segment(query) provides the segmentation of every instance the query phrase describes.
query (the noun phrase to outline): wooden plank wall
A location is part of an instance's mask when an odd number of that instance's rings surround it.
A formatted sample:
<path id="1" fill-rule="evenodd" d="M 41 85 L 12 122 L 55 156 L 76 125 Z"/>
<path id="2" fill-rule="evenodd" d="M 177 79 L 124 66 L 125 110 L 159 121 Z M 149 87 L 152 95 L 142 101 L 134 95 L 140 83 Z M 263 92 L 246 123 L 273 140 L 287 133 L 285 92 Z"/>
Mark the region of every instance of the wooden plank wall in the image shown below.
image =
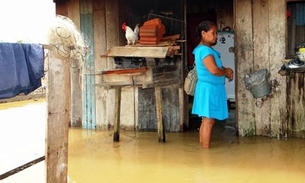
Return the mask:
<path id="1" fill-rule="evenodd" d="M 103 7 L 100 9 L 100 13 L 101 17 L 95 16 L 94 22 L 95 24 L 95 32 L 97 27 L 99 26 L 101 32 L 97 32 L 101 37 L 101 44 L 97 45 L 95 50 L 98 55 L 104 55 L 108 49 L 119 44 L 119 39 L 118 37 L 120 29 L 118 21 L 118 0 L 110 1 L 101 1 L 93 0 L 97 3 L 101 3 Z M 97 85 L 96 89 L 98 97 L 97 104 L 96 104 L 99 110 L 97 114 L 97 128 L 108 129 L 110 124 L 113 127 L 115 114 L 114 115 L 115 107 L 114 109 L 115 91 L 112 89 L 105 89 Z M 96 71 L 116 68 L 112 59 L 112 58 L 99 58 L 95 57 L 99 60 L 96 60 L 96 64 L 99 64 L 99 68 L 96 68 Z M 101 84 L 101 76 L 95 84 Z M 120 97 L 124 100 L 124 96 Z M 99 17 L 102 20 L 98 20 Z M 96 13 L 96 10 L 93 11 Z"/>
<path id="2" fill-rule="evenodd" d="M 94 26 L 95 46 L 94 50 L 95 54 L 95 72 L 98 74 L 101 70 L 113 69 L 115 66 L 112 58 L 99 57 L 105 54 L 107 50 L 114 46 L 119 45 L 119 37 L 118 37 L 120 29 L 118 17 L 118 0 L 111 1 L 99 0 L 93 0 L 93 15 L 94 19 L 93 22 Z M 96 75 L 95 92 L 96 90 L 96 122 L 97 120 L 96 128 L 101 129 L 107 129 L 114 124 L 114 105 L 115 93 L 113 89 L 107 89 L 100 86 L 102 79 L 100 75 Z M 120 97 L 124 100 L 124 96 Z"/>
<path id="3" fill-rule="evenodd" d="M 114 123 L 114 102 L 115 94 L 113 89 L 107 89 L 100 86 L 102 79 L 98 74 L 101 70 L 112 69 L 116 67 L 112 58 L 108 58 L 100 57 L 100 55 L 104 55 L 106 51 L 114 46 L 125 45 L 124 31 L 120 29 L 123 18 L 129 15 L 128 6 L 129 1 L 115 1 L 94 0 L 90 1 L 80 1 L 80 23 L 81 31 L 90 37 L 90 47 L 94 44 L 94 59 L 95 63 L 92 67 L 91 58 L 87 59 L 87 68 L 90 68 L 89 73 L 92 73 L 92 69 L 94 68 L 95 76 L 95 99 L 93 94 L 90 93 L 93 87 L 91 82 L 88 78 L 92 79 L 92 76 L 84 75 L 86 79 L 82 80 L 87 83 L 83 89 L 83 127 L 88 128 L 108 129 L 112 127 Z M 122 88 L 121 99 L 121 127 L 130 130 L 138 129 L 139 119 L 148 119 L 144 117 L 150 115 L 154 121 L 150 125 L 156 125 L 156 116 L 151 114 L 148 110 L 146 114 L 139 112 L 139 105 L 154 98 L 154 91 L 152 90 L 150 94 L 144 98 L 139 98 L 141 90 L 136 87 L 129 86 Z M 171 111 L 165 114 L 168 123 L 175 123 L 177 126 L 171 128 L 175 131 L 180 128 L 180 117 L 179 115 L 173 120 L 172 114 L 178 114 Z M 165 89 L 165 96 L 170 96 L 173 92 L 167 89 Z M 90 122 L 94 120 L 93 112 L 95 106 L 96 123 Z M 150 105 L 145 107 L 154 109 L 156 105 Z M 178 105 L 175 109 L 179 111 L 181 107 Z M 178 93 L 174 91 L 177 95 L 176 98 L 179 98 Z M 179 89 L 174 86 L 175 90 Z M 173 124 L 169 125 L 166 126 L 174 126 Z M 169 103 L 163 105 L 171 105 Z M 125 7 L 123 9 L 118 7 Z M 120 8 L 122 11 L 118 12 Z M 77 15 L 72 16 L 77 17 Z"/>
<path id="4" fill-rule="evenodd" d="M 244 136 L 260 135 L 276 137 L 285 136 L 285 127 L 287 111 L 286 108 L 286 85 L 285 78 L 281 76 L 277 73 L 282 64 L 281 60 L 285 58 L 286 28 L 286 0 L 237 0 L 234 2 L 235 30 L 235 47 L 236 61 L 237 103 L 237 111 L 238 131 L 239 135 Z M 251 93 L 245 87 L 243 81 L 244 76 L 259 69 L 267 69 L 271 75 L 270 80 L 273 83 L 272 92 L 269 96 L 262 99 L 254 99 Z"/>
<path id="5" fill-rule="evenodd" d="M 179 87 L 173 85 L 169 85 L 171 86 L 162 87 L 161 91 L 162 93 L 162 103 L 164 127 L 166 131 L 173 131 L 177 132 L 183 130 L 182 125 L 184 124 L 180 124 L 180 118 L 184 116 L 181 114 L 180 103 L 181 98 L 179 98 Z M 138 121 L 136 129 L 143 131 L 149 131 L 157 129 L 156 108 L 156 103 L 154 95 L 154 88 L 144 89 L 140 88 L 137 96 L 139 101 L 137 111 L 138 109 Z"/>
<path id="6" fill-rule="evenodd" d="M 96 128 L 96 114 L 95 101 L 96 103 L 95 96 L 95 77 L 94 72 L 95 74 L 94 45 L 94 41 L 93 18 L 93 13 L 92 0 L 80 0 L 80 28 L 81 32 L 85 35 L 85 41 L 89 45 L 88 52 L 85 58 L 82 69 L 82 101 L 83 111 L 82 126 L 83 128 L 94 129 Z"/>
<path id="7" fill-rule="evenodd" d="M 94 50 L 95 54 L 95 66 L 96 72 L 107 68 L 107 60 L 106 58 L 102 58 L 99 56 L 107 51 L 107 47 L 105 43 L 106 40 L 107 42 L 106 29 L 106 20 L 105 16 L 106 16 L 105 4 L 104 0 L 93 0 L 93 8 L 94 30 L 94 34 L 95 40 L 94 44 L 95 46 Z M 108 120 L 106 120 L 107 113 L 106 108 L 107 110 L 107 90 L 105 90 L 101 87 L 96 86 L 96 114 L 97 128 L 102 128 L 106 129 L 107 125 L 104 123 Z M 97 84 L 100 83 L 102 78 L 98 75 L 96 75 L 95 80 Z"/>
<path id="8" fill-rule="evenodd" d="M 70 68 L 71 91 L 71 111 L 70 113 L 71 127 L 82 127 L 82 119 L 83 115 L 82 108 L 82 85 L 81 78 L 82 80 L 81 73 L 82 75 L 81 70 L 82 65 L 81 65 L 77 62 L 73 62 Z M 68 4 L 67 9 L 68 14 L 67 16 L 72 20 L 76 27 L 80 30 L 80 4 L 79 0 L 72 0 L 67 3 Z"/>

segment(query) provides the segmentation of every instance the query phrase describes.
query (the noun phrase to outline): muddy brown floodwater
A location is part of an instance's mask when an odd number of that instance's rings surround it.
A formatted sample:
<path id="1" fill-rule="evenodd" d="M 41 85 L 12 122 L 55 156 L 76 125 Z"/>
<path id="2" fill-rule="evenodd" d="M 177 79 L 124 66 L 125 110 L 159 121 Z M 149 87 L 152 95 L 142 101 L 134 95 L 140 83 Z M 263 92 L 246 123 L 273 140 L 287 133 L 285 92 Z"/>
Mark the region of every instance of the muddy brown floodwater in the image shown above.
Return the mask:
<path id="1" fill-rule="evenodd" d="M 121 142 L 113 142 L 113 132 L 109 130 L 95 130 L 69 129 L 69 144 L 68 169 L 69 183 L 124 183 L 128 182 L 135 183 L 213 183 L 275 183 L 305 183 L 305 139 L 299 139 L 295 138 L 279 140 L 266 137 L 235 137 L 235 131 L 229 123 L 217 123 L 213 132 L 211 149 L 202 149 L 198 142 L 198 130 L 191 130 L 181 133 L 166 133 L 167 143 L 158 143 L 157 132 L 141 132 L 121 131 Z M 18 141 L 25 143 L 20 136 L 21 131 L 17 133 L 15 128 L 3 129 L 4 124 L 10 121 L 2 119 L 13 118 L 9 115 L 17 114 L 17 110 L 3 118 L 4 113 L 16 109 L 16 103 L 11 107 L 4 107 L 0 103 L 0 120 L 1 126 L 0 137 L 9 137 L 1 148 L 1 153 L 7 149 L 14 151 L 14 156 L 10 161 L 1 159 L 0 166 L 0 174 L 8 169 L 10 162 L 16 164 L 15 159 L 24 159 L 22 154 L 25 150 L 25 146 L 18 147 Z M 4 183 L 16 182 L 21 183 L 32 178 L 30 182 L 44 182 L 44 161 L 42 163 L 29 168 L 6 179 L 0 181 Z M 33 114 L 44 113 L 45 101 L 34 101 L 30 104 L 19 106 L 18 110 Z M 21 130 L 30 133 L 45 130 L 43 125 L 36 125 L 45 122 L 45 116 L 41 115 L 35 119 L 37 124 L 23 120 L 23 124 L 28 122 L 27 129 Z M 32 153 L 27 153 L 29 158 L 35 154 L 39 156 L 44 145 L 41 141 L 46 137 L 37 132 L 36 140 L 40 139 L 36 149 L 31 147 Z M 35 147 L 35 140 L 28 138 L 28 146 Z M 11 120 L 10 123 L 19 123 Z M 17 144 L 12 147 L 11 143 Z M 33 177 L 37 180 L 32 181 Z"/>

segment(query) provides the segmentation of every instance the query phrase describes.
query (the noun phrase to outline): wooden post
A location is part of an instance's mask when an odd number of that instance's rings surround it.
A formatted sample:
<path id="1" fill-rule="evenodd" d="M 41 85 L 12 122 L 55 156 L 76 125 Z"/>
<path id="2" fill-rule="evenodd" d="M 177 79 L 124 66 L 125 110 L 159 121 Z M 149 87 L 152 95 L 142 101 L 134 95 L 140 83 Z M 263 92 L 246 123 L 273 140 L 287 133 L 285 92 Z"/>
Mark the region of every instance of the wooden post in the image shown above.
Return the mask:
<path id="1" fill-rule="evenodd" d="M 185 129 L 184 130 L 184 125 L 186 113 L 188 113 L 188 110 L 184 110 L 189 108 L 184 107 L 186 106 L 185 100 L 186 101 L 188 102 L 189 101 L 185 99 L 186 97 L 185 98 L 185 93 L 183 88 L 178 88 L 179 104 L 180 122 L 180 130 L 182 133 Z M 188 121 L 187 119 L 187 124 L 185 125 L 188 125 Z"/>
<path id="2" fill-rule="evenodd" d="M 252 0 L 244 0 L 242 1 L 234 1 L 235 21 L 235 50 L 236 74 L 235 73 L 236 93 L 236 99 L 237 111 L 236 117 L 238 128 L 238 134 L 241 136 L 251 136 L 255 135 L 256 131 L 254 107 L 254 101 L 253 97 L 250 92 L 246 90 L 244 86 L 243 79 L 245 75 L 249 73 L 254 67 L 253 63 L 254 53 L 253 43 L 253 39 L 252 10 Z"/>
<path id="3" fill-rule="evenodd" d="M 53 53 L 54 52 L 50 51 L 50 57 L 49 62 L 47 96 L 47 106 L 48 114 L 47 118 L 46 141 L 46 156 L 45 154 L 46 162 L 46 183 L 67 183 L 67 174 L 68 152 L 68 135 L 69 115 L 68 111 L 69 107 L 70 90 L 69 75 L 70 65 L 69 60 L 63 60 L 55 58 Z"/>
<path id="4" fill-rule="evenodd" d="M 121 102 L 121 86 L 119 86 L 115 88 L 115 114 L 114 129 L 114 133 L 113 140 L 114 142 L 118 142 L 120 138 L 119 134 L 120 132 L 120 118 Z"/>
<path id="5" fill-rule="evenodd" d="M 156 108 L 157 119 L 158 133 L 158 141 L 161 142 L 166 142 L 165 135 L 165 131 L 163 118 L 162 105 L 162 98 L 161 87 L 155 87 L 155 92 Z"/>
<path id="6" fill-rule="evenodd" d="M 270 77 L 270 81 L 275 81 L 273 87 L 273 93 L 275 97 L 270 98 L 271 104 L 270 108 L 271 112 L 271 120 L 270 118 L 271 126 L 271 137 L 287 137 L 287 127 L 288 123 L 287 112 L 287 96 L 289 96 L 287 93 L 287 88 L 286 77 L 281 76 L 277 72 L 279 67 L 281 67 L 282 63 L 278 61 L 286 56 L 285 52 L 286 48 L 286 31 L 285 27 L 287 26 L 287 20 L 286 14 L 281 14 L 281 12 L 286 11 L 286 1 L 284 0 L 279 1 L 271 0 L 269 10 L 272 16 L 269 16 L 269 35 L 270 43 L 269 54 L 271 55 L 270 60 L 270 71 L 274 73 Z M 299 107 L 297 111 L 301 111 Z"/>
<path id="7" fill-rule="evenodd" d="M 255 71 L 259 69 L 267 69 L 270 73 L 274 72 L 270 70 L 270 55 L 269 57 L 270 50 L 269 45 L 270 47 L 270 39 L 273 35 L 269 35 L 269 27 L 271 22 L 269 21 L 270 11 L 269 7 L 270 3 L 269 0 L 267 4 L 262 1 L 254 1 L 251 3 L 252 5 L 253 12 L 252 17 L 252 23 L 253 27 L 252 30 L 254 39 L 253 40 L 253 61 L 254 67 L 252 71 Z M 263 105 L 259 106 L 255 105 L 253 112 L 255 113 L 254 117 L 256 126 L 256 135 L 270 136 L 271 130 L 271 126 L 270 122 L 271 116 L 270 106 L 271 106 L 270 100 L 264 100 Z M 279 22 L 276 23 L 279 24 Z"/>

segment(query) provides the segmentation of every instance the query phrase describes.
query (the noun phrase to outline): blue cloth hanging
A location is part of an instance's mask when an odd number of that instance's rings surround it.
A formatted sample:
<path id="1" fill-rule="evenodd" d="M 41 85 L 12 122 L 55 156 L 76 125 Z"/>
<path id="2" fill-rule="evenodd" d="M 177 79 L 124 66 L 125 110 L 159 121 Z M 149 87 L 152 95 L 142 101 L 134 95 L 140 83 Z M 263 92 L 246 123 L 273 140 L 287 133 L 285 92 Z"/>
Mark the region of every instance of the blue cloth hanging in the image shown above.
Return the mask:
<path id="1" fill-rule="evenodd" d="M 10 98 L 22 93 L 27 95 L 35 90 L 41 86 L 41 79 L 44 75 L 44 53 L 43 46 L 39 44 L 10 43 L 0 43 L 0 99 Z"/>

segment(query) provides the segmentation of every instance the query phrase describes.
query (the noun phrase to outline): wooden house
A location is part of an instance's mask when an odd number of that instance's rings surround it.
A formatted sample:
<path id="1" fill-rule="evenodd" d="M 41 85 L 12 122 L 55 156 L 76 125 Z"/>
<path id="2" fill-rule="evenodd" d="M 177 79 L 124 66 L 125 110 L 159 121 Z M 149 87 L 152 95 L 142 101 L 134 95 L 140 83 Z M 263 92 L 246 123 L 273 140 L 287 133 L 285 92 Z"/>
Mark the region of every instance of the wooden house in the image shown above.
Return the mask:
<path id="1" fill-rule="evenodd" d="M 112 127 L 118 117 L 122 128 L 136 130 L 153 130 L 157 128 L 157 113 L 154 87 L 145 88 L 131 85 L 121 88 L 120 115 L 116 116 L 115 97 L 117 93 L 114 88 L 107 88 L 102 85 L 103 81 L 98 72 L 115 68 L 115 63 L 113 57 L 102 57 L 113 47 L 127 45 L 121 25 L 123 21 L 132 27 L 151 18 L 150 16 L 157 16 L 170 21 L 166 28 L 176 34 L 180 34 L 180 47 L 175 74 L 176 82 L 160 86 L 162 111 L 162 117 L 166 131 L 183 131 L 183 127 L 188 125 L 189 115 L 188 97 L 183 90 L 183 80 L 191 61 L 189 50 L 194 42 L 191 38 L 191 32 L 196 24 L 203 20 L 210 20 L 216 22 L 219 28 L 229 26 L 234 31 L 235 39 L 235 53 L 236 113 L 237 135 L 242 136 L 252 136 L 257 135 L 280 138 L 295 137 L 305 137 L 305 117 L 304 72 L 298 72 L 288 76 L 283 76 L 278 73 L 286 58 L 294 54 L 293 48 L 304 41 L 304 24 L 295 22 L 296 18 L 305 12 L 304 0 L 170 0 L 154 0 L 150 1 L 136 0 L 53 0 L 56 4 L 56 13 L 70 18 L 83 33 L 87 36 L 92 54 L 83 62 L 87 73 L 83 75 L 83 85 L 81 89 L 72 83 L 79 80 L 79 73 L 71 74 L 71 126 L 98 129 L 107 129 Z M 262 98 L 255 98 L 246 88 L 244 82 L 244 76 L 260 69 L 267 69 L 270 74 L 269 80 L 271 88 L 270 94 Z M 290 16 L 286 16 L 288 11 Z"/>
<path id="2" fill-rule="evenodd" d="M 287 84 L 291 85 L 293 81 L 279 75 L 278 71 L 283 63 L 282 60 L 294 53 L 292 49 L 301 42 L 305 34 L 301 34 L 304 27 L 293 24 L 294 17 L 287 18 L 286 11 L 295 12 L 296 7 L 302 4 L 302 0 L 283 0 L 279 1 L 251 0 L 226 1 L 222 0 L 214 1 L 210 0 L 200 1 L 196 0 L 164 1 L 155 1 L 145 2 L 138 0 L 129 0 L 103 1 L 93 0 L 89 1 L 79 0 L 53 0 L 56 4 L 56 13 L 69 17 L 88 38 L 93 53 L 84 64 L 90 69 L 90 74 L 105 70 L 115 68 L 115 63 L 112 58 L 100 57 L 110 49 L 116 46 L 123 46 L 127 44 L 120 24 L 125 21 L 131 27 L 157 16 L 168 22 L 167 29 L 169 34 L 180 34 L 180 39 L 186 41 L 180 43 L 179 69 L 176 73 L 178 81 L 172 85 L 168 85 L 162 88 L 163 117 L 167 131 L 183 131 L 183 126 L 188 126 L 188 97 L 184 93 L 182 88 L 183 80 L 188 67 L 192 61 L 190 50 L 196 43 L 192 37 L 192 30 L 201 20 L 210 20 L 216 22 L 220 29 L 228 25 L 235 32 L 235 57 L 236 73 L 235 77 L 236 89 L 236 106 L 238 134 L 242 136 L 261 135 L 273 137 L 305 136 L 295 134 L 302 134 L 303 125 L 299 124 L 298 119 L 305 118 L 298 106 L 292 106 L 293 97 L 299 98 L 300 91 L 292 95 L 291 87 L 287 89 Z M 106 129 L 113 126 L 114 116 L 114 90 L 101 86 L 102 80 L 99 75 L 85 75 L 86 79 L 85 86 L 87 90 L 72 89 L 79 100 L 73 100 L 71 107 L 78 111 L 82 105 L 82 116 L 80 112 L 72 113 L 71 125 L 87 128 Z M 122 88 L 121 103 L 121 126 L 126 129 L 147 130 L 156 130 L 156 115 L 153 88 L 144 89 L 140 87 L 127 86 Z M 243 81 L 245 75 L 257 70 L 266 68 L 271 73 L 270 80 L 272 84 L 272 91 L 270 95 L 262 99 L 255 99 L 245 87 Z"/>

